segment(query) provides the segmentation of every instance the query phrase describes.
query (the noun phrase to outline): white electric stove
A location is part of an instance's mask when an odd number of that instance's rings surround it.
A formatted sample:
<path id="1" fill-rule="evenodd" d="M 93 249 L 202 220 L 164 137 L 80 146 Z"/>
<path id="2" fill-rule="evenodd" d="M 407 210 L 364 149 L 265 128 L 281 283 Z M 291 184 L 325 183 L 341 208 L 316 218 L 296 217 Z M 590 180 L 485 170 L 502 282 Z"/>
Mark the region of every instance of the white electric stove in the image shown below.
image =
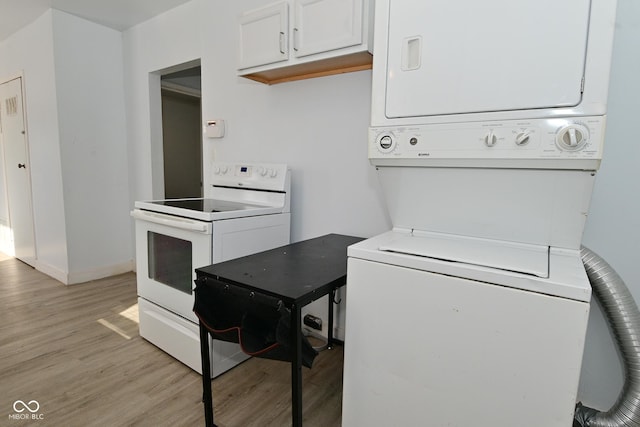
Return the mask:
<path id="1" fill-rule="evenodd" d="M 198 320 L 193 312 L 195 268 L 201 267 L 285 245 L 290 242 L 290 172 L 285 164 L 229 163 L 218 162 L 214 165 L 210 185 L 204 192 L 205 198 L 174 199 L 136 202 L 131 215 L 136 219 L 136 256 L 140 335 L 147 340 L 201 374 Z M 212 378 L 219 375 L 247 358 L 237 344 L 218 341 L 211 341 Z"/>

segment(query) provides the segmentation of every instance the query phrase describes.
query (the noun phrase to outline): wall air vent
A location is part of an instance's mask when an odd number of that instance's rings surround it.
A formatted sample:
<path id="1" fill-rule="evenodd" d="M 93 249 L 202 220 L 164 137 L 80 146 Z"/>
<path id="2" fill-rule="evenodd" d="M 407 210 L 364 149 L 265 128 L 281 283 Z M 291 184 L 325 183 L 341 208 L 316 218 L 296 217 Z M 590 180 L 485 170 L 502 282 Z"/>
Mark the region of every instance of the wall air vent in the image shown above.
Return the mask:
<path id="1" fill-rule="evenodd" d="M 17 97 L 15 96 L 11 98 L 7 98 L 5 101 L 6 107 L 6 114 L 9 115 L 16 115 L 17 113 Z"/>

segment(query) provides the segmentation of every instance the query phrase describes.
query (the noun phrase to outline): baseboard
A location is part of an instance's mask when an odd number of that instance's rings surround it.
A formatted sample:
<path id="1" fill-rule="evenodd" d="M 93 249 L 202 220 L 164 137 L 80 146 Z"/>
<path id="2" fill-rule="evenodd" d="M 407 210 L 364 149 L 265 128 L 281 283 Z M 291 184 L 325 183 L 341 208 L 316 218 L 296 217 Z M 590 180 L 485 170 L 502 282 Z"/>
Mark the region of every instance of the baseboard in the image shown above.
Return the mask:
<path id="1" fill-rule="evenodd" d="M 134 263 L 132 259 L 123 263 L 82 271 L 70 272 L 68 275 L 68 280 L 66 284 L 70 285 L 74 284 L 78 284 L 107 277 L 113 276 L 133 271 Z"/>
<path id="2" fill-rule="evenodd" d="M 64 284 L 68 284 L 68 273 L 57 268 L 47 264 L 37 259 L 33 266 L 35 269 L 59 281 Z"/>
<path id="3" fill-rule="evenodd" d="M 83 283 L 132 271 L 134 262 L 131 260 L 126 262 L 82 271 L 71 272 L 67 273 L 57 268 L 38 261 L 34 267 L 43 273 L 61 282 L 66 285 L 70 285 Z"/>

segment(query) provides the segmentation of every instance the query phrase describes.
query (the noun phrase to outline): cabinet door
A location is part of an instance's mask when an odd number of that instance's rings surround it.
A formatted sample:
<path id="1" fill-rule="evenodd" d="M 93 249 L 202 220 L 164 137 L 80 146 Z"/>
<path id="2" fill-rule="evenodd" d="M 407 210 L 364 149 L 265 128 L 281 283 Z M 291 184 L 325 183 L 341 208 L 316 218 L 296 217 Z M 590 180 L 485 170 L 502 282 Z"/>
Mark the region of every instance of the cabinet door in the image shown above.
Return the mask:
<path id="1" fill-rule="evenodd" d="M 300 57 L 360 44 L 362 40 L 362 30 L 363 0 L 296 0 L 295 5 L 295 22 L 293 30 L 293 47 L 295 56 Z"/>
<path id="2" fill-rule="evenodd" d="M 266 7 L 246 12 L 239 18 L 239 70 L 288 60 L 288 3 L 280 2 Z"/>

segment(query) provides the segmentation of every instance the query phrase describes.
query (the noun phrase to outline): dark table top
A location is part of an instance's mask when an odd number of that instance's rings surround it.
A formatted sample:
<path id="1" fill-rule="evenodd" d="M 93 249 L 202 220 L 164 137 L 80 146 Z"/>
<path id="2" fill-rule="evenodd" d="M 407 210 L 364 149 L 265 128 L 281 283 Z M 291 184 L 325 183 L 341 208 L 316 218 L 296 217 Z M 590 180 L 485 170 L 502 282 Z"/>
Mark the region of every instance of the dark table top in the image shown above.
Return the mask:
<path id="1" fill-rule="evenodd" d="M 328 293 L 331 289 L 345 284 L 347 269 L 347 247 L 362 240 L 362 238 L 335 234 L 331 234 L 291 244 L 270 250 L 196 269 L 196 274 L 209 276 L 221 281 L 280 298 L 288 305 L 293 304 L 304 305 Z"/>

